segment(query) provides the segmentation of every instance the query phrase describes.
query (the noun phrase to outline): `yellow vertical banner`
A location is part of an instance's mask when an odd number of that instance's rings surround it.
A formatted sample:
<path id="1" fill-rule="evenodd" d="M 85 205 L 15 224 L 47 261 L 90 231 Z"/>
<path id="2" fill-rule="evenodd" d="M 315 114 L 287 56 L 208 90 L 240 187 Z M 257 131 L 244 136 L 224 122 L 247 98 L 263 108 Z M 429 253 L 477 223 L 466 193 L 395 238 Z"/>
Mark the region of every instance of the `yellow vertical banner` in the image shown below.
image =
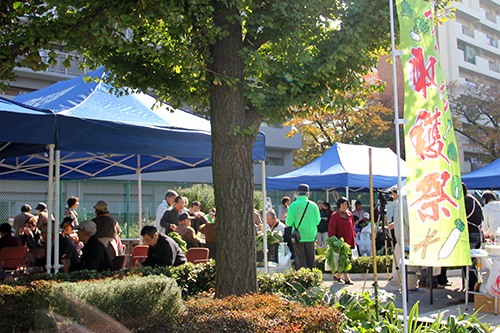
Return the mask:
<path id="1" fill-rule="evenodd" d="M 407 198 L 409 214 L 410 238 L 410 265 L 433 266 L 458 266 L 469 265 L 471 261 L 467 224 L 461 181 L 460 167 L 456 141 L 448 101 L 445 80 L 442 73 L 435 30 L 433 6 L 429 3 L 421 0 L 397 0 L 397 8 L 400 30 L 400 50 L 404 53 L 401 57 L 405 78 L 405 91 L 404 116 L 408 121 L 404 128 L 407 169 Z"/>

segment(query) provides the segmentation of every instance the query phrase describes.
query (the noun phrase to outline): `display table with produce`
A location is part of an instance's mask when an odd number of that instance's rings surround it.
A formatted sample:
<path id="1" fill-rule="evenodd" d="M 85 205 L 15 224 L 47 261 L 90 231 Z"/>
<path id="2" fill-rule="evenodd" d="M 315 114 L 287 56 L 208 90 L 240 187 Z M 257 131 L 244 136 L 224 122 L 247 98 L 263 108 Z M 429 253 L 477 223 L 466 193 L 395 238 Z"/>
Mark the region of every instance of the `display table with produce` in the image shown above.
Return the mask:
<path id="1" fill-rule="evenodd" d="M 284 273 L 292 268 L 291 261 L 291 253 L 286 243 L 283 243 L 283 239 L 278 233 L 268 230 L 267 233 L 268 255 L 268 268 L 269 272 L 280 273 Z M 264 252 L 263 254 L 264 247 L 263 236 L 263 232 L 257 235 L 256 240 L 256 250 L 257 254 L 258 270 L 264 271 Z"/>

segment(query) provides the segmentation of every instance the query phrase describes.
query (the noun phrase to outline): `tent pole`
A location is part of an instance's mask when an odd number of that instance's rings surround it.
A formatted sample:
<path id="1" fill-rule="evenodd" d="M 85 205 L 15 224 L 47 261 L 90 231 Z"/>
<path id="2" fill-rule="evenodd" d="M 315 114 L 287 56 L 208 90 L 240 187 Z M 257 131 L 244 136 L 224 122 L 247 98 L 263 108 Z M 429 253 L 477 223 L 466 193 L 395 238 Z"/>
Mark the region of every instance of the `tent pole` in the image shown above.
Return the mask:
<path id="1" fill-rule="evenodd" d="M 140 233 L 142 229 L 142 185 L 141 170 L 141 166 L 140 155 L 137 155 L 137 166 L 138 186 L 138 215 L 139 219 L 138 223 L 139 227 L 139 235 Z M 139 243 L 142 244 L 141 237 L 139 236 Z"/>
<path id="2" fill-rule="evenodd" d="M 263 206 L 262 214 L 263 222 L 263 243 L 264 265 L 264 271 L 267 275 L 268 271 L 268 255 L 267 234 L 267 230 L 266 209 L 266 199 L 267 193 L 266 195 L 265 170 L 265 161 L 261 161 L 262 177 L 262 184 Z"/>
<path id="3" fill-rule="evenodd" d="M 54 273 L 58 273 L 60 267 L 59 256 L 59 228 L 60 222 L 59 224 L 60 208 L 60 150 L 55 150 L 55 163 L 56 161 L 55 170 L 55 196 L 54 200 L 55 204 L 54 214 L 55 220 L 53 234 L 54 238 Z M 49 220 L 51 223 L 51 219 L 49 216 Z"/>
<path id="4" fill-rule="evenodd" d="M 324 201 L 329 202 L 329 189 L 326 189 L 326 200 Z"/>
<path id="5" fill-rule="evenodd" d="M 346 190 L 346 198 L 349 203 L 349 188 L 347 185 Z"/>
<path id="6" fill-rule="evenodd" d="M 46 270 L 49 274 L 51 272 L 52 264 L 52 249 L 51 245 L 52 241 L 52 230 L 51 215 L 53 212 L 53 197 L 54 193 L 53 188 L 54 173 L 53 175 L 54 167 L 54 149 L 55 145 L 50 143 L 49 148 L 49 159 L 48 182 L 48 187 L 47 210 L 48 218 L 47 229 L 46 250 Z"/>
<path id="7" fill-rule="evenodd" d="M 402 186 L 401 175 L 401 163 L 400 130 L 399 126 L 405 122 L 399 120 L 398 100 L 396 60 L 395 37 L 394 5 L 393 0 L 389 0 L 390 20 L 391 40 L 392 50 L 391 54 L 392 58 L 393 80 L 394 102 L 395 127 L 397 162 L 398 186 L 398 195 L 402 196 L 401 190 Z M 405 278 L 402 278 L 401 282 L 403 314 L 403 323 L 404 333 L 408 333 L 407 296 L 406 291 L 407 287 Z M 400 240 L 404 240 L 403 214 L 402 197 L 398 200 L 399 221 L 393 221 L 399 224 L 400 228 L 400 235 L 398 235 Z M 406 277 L 406 269 L 404 261 L 405 255 L 405 247 L 403 243 L 403 246 L 400 246 L 401 252 L 401 265 L 400 269 L 402 277 Z"/>

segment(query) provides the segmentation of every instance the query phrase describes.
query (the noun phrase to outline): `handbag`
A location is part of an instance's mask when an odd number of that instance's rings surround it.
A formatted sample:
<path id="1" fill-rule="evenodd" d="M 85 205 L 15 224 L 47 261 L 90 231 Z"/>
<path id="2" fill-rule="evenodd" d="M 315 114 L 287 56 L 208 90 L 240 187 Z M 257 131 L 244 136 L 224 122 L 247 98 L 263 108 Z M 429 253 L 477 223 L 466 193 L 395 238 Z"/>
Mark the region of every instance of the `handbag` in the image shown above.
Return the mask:
<path id="1" fill-rule="evenodd" d="M 305 208 L 301 218 L 298 225 L 292 233 L 291 236 L 291 240 L 292 244 L 294 244 L 299 243 L 301 238 L 299 230 L 299 228 L 302 222 L 308 207 L 309 203 L 309 201 L 308 201 Z"/>

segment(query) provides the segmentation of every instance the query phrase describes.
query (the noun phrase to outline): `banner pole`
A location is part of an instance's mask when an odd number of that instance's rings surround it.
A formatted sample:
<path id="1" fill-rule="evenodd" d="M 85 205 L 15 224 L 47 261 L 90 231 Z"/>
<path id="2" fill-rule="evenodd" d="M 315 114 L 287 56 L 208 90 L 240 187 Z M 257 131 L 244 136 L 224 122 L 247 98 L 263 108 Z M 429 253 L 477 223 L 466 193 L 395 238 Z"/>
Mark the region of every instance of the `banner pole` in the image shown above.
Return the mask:
<path id="1" fill-rule="evenodd" d="M 394 102 L 395 124 L 396 146 L 397 159 L 398 187 L 398 195 L 402 197 L 401 165 L 400 127 L 399 126 L 404 123 L 399 118 L 398 101 L 396 60 L 395 39 L 394 16 L 394 4 L 393 0 L 389 0 L 390 20 L 391 42 L 391 54 L 392 58 Z M 398 202 L 397 210 L 399 211 L 399 221 L 393 221 L 400 224 L 400 231 L 399 238 L 403 244 L 400 246 L 401 254 L 401 264 L 400 266 L 401 276 L 406 277 L 405 256 L 404 236 L 403 213 L 403 202 L 402 198 Z M 406 291 L 407 287 L 406 279 L 402 278 L 401 281 L 401 289 L 403 313 L 404 333 L 408 333 L 407 295 Z"/>
<path id="2" fill-rule="evenodd" d="M 373 287 L 374 285 L 375 304 L 377 322 L 379 319 L 378 293 L 378 285 L 377 266 L 376 247 L 375 238 L 376 232 L 374 216 L 374 207 L 373 184 L 372 159 L 372 148 L 369 148 L 369 182 L 370 204 L 370 209 L 371 229 L 372 249 L 373 267 L 374 280 Z"/>
<path id="3" fill-rule="evenodd" d="M 263 206 L 262 214 L 263 222 L 263 243 L 264 267 L 264 271 L 267 275 L 268 271 L 268 255 L 267 232 L 267 225 L 266 214 L 267 214 L 266 207 L 266 196 L 267 198 L 266 188 L 265 161 L 261 161 L 262 179 L 262 184 Z"/>

